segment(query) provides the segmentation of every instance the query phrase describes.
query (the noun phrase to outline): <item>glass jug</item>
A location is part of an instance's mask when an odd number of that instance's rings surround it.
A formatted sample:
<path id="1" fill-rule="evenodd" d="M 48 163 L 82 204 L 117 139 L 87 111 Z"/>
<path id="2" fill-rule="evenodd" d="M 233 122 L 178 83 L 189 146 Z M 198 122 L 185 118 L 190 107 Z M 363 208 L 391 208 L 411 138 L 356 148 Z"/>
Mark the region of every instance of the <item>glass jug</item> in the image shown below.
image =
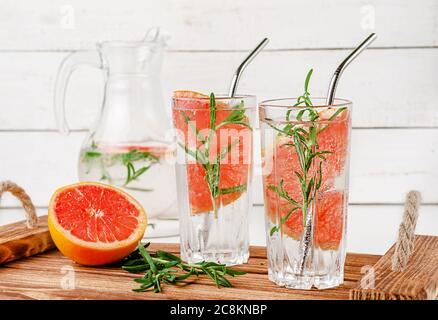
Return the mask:
<path id="1" fill-rule="evenodd" d="M 174 164 L 174 148 L 170 139 L 165 139 L 170 127 L 170 120 L 165 112 L 160 77 L 162 58 L 165 46 L 165 40 L 156 36 L 153 40 L 134 42 L 117 41 L 97 43 L 97 52 L 79 52 L 69 55 L 62 63 L 58 72 L 55 91 L 55 112 L 59 130 L 66 135 L 69 131 L 65 115 L 65 98 L 66 88 L 71 74 L 78 66 L 87 65 L 101 69 L 104 73 L 105 84 L 103 104 L 98 119 L 83 143 L 79 157 L 78 174 L 80 181 L 96 181 L 120 187 L 137 199 L 144 207 L 149 218 L 177 218 Z M 149 229 L 147 234 L 152 234 Z"/>

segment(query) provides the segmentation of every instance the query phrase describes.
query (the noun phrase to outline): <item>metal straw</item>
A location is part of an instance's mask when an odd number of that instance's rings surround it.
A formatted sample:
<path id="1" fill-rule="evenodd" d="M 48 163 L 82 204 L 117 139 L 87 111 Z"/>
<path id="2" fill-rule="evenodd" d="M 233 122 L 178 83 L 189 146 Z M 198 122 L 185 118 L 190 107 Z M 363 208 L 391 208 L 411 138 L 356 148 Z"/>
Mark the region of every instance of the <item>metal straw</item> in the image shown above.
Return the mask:
<path id="1" fill-rule="evenodd" d="M 234 97 L 240 77 L 244 70 L 247 66 L 264 47 L 268 44 L 269 40 L 268 38 L 264 38 L 257 46 L 243 61 L 236 70 L 231 82 L 229 91 L 229 95 L 230 97 Z"/>
<path id="2" fill-rule="evenodd" d="M 376 39 L 376 34 L 372 33 L 356 48 L 346 57 L 338 67 L 332 77 L 329 88 L 326 102 L 327 106 L 332 105 L 334 100 L 336 88 L 339 80 L 342 73 L 349 64 L 365 49 Z M 303 275 L 309 253 L 309 250 L 313 236 L 313 213 L 307 213 L 305 228 L 304 237 L 299 249 L 301 258 L 301 261 L 298 267 L 299 274 Z"/>
<path id="3" fill-rule="evenodd" d="M 363 51 L 377 38 L 376 34 L 372 33 L 355 49 L 346 57 L 338 67 L 332 77 L 329 88 L 326 101 L 327 106 L 332 105 L 335 97 L 336 88 L 342 73 L 349 64 Z"/>

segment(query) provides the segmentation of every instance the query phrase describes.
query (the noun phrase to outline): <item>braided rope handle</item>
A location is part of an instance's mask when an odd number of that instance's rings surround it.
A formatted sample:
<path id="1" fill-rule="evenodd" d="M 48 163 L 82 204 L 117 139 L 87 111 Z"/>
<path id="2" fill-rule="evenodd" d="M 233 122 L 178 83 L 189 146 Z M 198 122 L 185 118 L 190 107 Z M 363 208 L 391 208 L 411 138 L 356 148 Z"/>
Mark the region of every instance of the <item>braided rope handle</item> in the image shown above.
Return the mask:
<path id="1" fill-rule="evenodd" d="M 392 271 L 403 271 L 406 267 L 410 257 L 414 250 L 415 230 L 418 217 L 418 211 L 421 201 L 421 194 L 417 191 L 410 191 L 406 197 L 405 208 L 402 222 L 399 227 L 398 238 L 396 244 L 394 253 L 392 259 Z"/>
<path id="2" fill-rule="evenodd" d="M 31 229 L 37 227 L 38 219 L 35 208 L 30 197 L 25 191 L 25 190 L 13 182 L 11 181 L 2 181 L 0 184 L 0 201 L 4 192 L 8 192 L 21 201 L 21 202 L 26 214 L 27 227 Z"/>

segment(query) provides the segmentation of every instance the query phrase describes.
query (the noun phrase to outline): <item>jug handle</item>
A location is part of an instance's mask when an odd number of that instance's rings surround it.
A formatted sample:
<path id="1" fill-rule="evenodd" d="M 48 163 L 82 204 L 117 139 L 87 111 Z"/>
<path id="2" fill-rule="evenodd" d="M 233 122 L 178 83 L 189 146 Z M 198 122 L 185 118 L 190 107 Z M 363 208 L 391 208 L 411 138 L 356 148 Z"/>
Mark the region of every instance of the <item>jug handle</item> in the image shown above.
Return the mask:
<path id="1" fill-rule="evenodd" d="M 79 51 L 81 52 L 76 52 L 69 55 L 63 60 L 59 68 L 55 83 L 54 100 L 54 108 L 57 125 L 59 132 L 66 135 L 70 132 L 65 113 L 65 102 L 67 85 L 73 72 L 80 66 L 90 66 L 102 69 L 103 65 L 100 55 L 95 51 Z"/>

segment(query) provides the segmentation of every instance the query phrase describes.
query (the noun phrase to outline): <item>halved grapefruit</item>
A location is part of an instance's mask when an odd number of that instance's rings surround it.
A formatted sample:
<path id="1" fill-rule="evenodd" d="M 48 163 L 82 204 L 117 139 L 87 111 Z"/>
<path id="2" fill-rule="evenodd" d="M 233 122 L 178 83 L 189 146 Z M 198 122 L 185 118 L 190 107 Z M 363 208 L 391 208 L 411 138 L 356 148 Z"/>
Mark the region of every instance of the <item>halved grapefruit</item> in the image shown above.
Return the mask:
<path id="1" fill-rule="evenodd" d="M 234 188 L 234 192 L 225 192 L 218 197 L 219 205 L 226 205 L 236 201 L 246 189 L 242 187 L 247 185 L 249 176 L 252 139 L 251 131 L 248 127 L 237 124 L 226 124 L 216 131 L 216 150 L 210 150 L 210 158 L 214 157 L 219 154 L 223 147 L 233 142 L 227 139 L 231 137 L 226 137 L 227 141 L 221 141 L 221 130 L 228 130 L 234 134 L 239 139 L 238 143 L 234 144 L 228 154 L 220 163 L 220 177 L 219 190 L 230 190 Z M 193 138 L 197 137 L 191 133 L 191 129 L 187 123 L 185 116 L 188 116 L 194 123 L 197 129 L 201 132 L 210 129 L 210 105 L 209 96 L 197 92 L 185 90 L 178 90 L 173 93 L 174 100 L 173 117 L 175 127 L 183 133 L 186 141 L 188 141 L 190 133 Z M 205 178 L 206 174 L 202 165 L 197 162 L 187 164 L 187 174 L 190 204 L 192 213 L 196 214 L 205 213 L 213 210 L 211 195 Z M 217 98 L 216 126 L 229 116 L 232 111 Z M 197 141 L 197 147 L 201 147 L 201 143 Z M 232 155 L 239 155 L 235 157 Z"/>
<path id="2" fill-rule="evenodd" d="M 119 189 L 105 184 L 90 182 L 84 182 L 66 186 L 56 190 L 50 201 L 48 212 L 48 223 L 50 233 L 55 244 L 63 254 L 79 264 L 93 266 L 109 264 L 120 260 L 134 251 L 138 243 L 142 238 L 147 225 L 147 218 L 143 208 L 134 198 Z"/>

